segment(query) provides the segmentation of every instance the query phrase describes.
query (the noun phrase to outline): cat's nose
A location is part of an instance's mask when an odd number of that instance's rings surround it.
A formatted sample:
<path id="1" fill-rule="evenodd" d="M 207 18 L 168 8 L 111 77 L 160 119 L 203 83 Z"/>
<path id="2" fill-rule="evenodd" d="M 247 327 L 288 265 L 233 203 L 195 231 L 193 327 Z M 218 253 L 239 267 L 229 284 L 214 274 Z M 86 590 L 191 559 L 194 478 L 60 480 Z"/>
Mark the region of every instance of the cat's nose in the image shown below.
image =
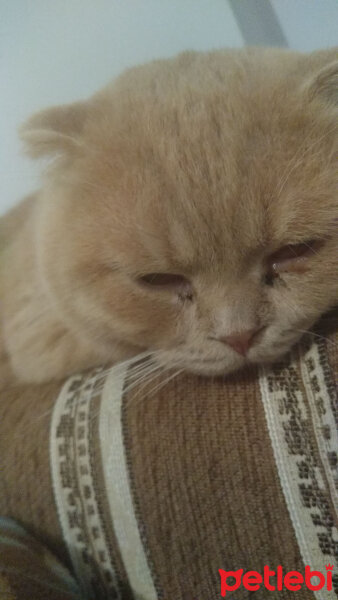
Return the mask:
<path id="1" fill-rule="evenodd" d="M 225 336 L 217 337 L 216 339 L 221 342 L 229 346 L 240 355 L 245 356 L 250 348 L 253 344 L 255 335 L 260 329 L 251 329 L 246 331 L 234 332 Z"/>

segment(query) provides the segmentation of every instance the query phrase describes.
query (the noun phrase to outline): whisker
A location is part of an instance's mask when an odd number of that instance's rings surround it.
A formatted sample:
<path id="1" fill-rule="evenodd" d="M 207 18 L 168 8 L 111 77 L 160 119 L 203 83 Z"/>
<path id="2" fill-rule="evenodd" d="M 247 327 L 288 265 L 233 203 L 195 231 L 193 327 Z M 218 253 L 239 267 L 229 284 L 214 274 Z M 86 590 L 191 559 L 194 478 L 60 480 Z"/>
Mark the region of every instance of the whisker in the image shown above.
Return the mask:
<path id="1" fill-rule="evenodd" d="M 324 341 L 329 344 L 336 348 L 337 346 L 338 348 L 338 343 L 335 342 L 331 340 L 327 337 L 319 334 L 311 330 L 294 329 L 296 330 L 294 331 L 300 332 L 298 333 L 308 334 L 317 338 Z"/>
<path id="2" fill-rule="evenodd" d="M 156 392 L 157 392 L 170 382 L 170 381 L 176 377 L 185 370 L 183 369 L 179 369 L 181 370 L 175 371 L 176 372 L 170 374 L 167 378 L 160 382 L 152 388 L 150 390 L 146 390 L 146 392 L 141 398 L 139 393 L 135 396 L 130 399 L 126 399 L 128 403 L 132 402 L 133 404 L 133 408 L 139 404 L 140 402 L 144 402 L 145 398 L 152 396 Z"/>
<path id="3" fill-rule="evenodd" d="M 166 366 L 159 363 L 149 362 L 145 369 L 139 372 L 135 373 L 131 372 L 132 379 L 127 385 L 124 389 L 124 393 L 127 393 L 136 387 L 140 386 L 140 391 L 142 391 L 145 387 L 148 384 L 166 370 Z M 105 379 L 102 383 L 102 387 L 97 389 L 96 392 L 97 395 L 101 394 L 105 384 Z M 92 414 L 92 418 L 95 418 L 97 416 L 97 412 Z"/>
<path id="4" fill-rule="evenodd" d="M 121 361 L 116 362 L 118 363 L 113 363 L 106 367 L 102 372 L 97 375 L 96 381 L 100 381 L 100 379 L 105 379 L 110 370 L 113 369 L 116 371 L 131 367 L 138 362 L 143 361 L 141 364 L 133 367 L 133 373 L 137 373 L 141 370 L 147 368 L 148 363 L 146 359 L 148 359 L 155 355 L 155 352 L 149 350 L 135 355 L 128 359 Z"/>

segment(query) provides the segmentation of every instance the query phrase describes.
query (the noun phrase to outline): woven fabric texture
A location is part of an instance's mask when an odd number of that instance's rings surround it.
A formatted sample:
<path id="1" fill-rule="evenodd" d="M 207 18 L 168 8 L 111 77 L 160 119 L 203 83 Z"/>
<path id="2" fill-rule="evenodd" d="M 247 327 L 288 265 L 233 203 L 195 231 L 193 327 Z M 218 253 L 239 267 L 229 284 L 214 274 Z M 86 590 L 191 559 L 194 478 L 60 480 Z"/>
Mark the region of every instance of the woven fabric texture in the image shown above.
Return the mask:
<path id="1" fill-rule="evenodd" d="M 303 573 L 306 565 L 326 575 L 326 565 L 333 564 L 333 589 L 309 590 L 304 586 L 292 595 L 299 600 L 333 600 L 338 589 L 337 572 L 338 537 L 337 524 L 337 375 L 338 369 L 337 334 L 329 333 L 323 339 L 309 335 L 283 362 L 268 369 L 250 370 L 224 379 L 208 379 L 182 374 L 168 381 L 168 374 L 158 374 L 150 381 L 136 382 L 145 365 L 137 361 L 72 377 L 60 389 L 56 384 L 8 389 L 1 397 L 0 440 L 3 463 L 0 504 L 0 513 L 14 517 L 54 550 L 74 571 L 86 598 L 104 599 L 175 600 L 215 600 L 221 597 L 219 569 L 263 572 L 264 566 Z M 250 599 L 252 593 L 241 586 L 226 596 L 234 600 Z M 262 584 L 255 594 L 256 600 L 269 598 L 270 594 Z M 289 600 L 291 592 L 284 588 L 275 595 L 279 600 Z"/>

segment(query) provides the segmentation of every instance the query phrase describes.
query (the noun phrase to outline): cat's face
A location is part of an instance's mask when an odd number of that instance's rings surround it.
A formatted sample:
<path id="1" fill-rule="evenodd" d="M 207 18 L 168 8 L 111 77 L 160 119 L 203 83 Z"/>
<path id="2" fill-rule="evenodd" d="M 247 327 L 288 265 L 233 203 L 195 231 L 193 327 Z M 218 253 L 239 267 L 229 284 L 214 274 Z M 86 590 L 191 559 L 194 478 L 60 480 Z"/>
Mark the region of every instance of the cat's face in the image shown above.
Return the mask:
<path id="1" fill-rule="evenodd" d="M 313 58 L 285 52 L 236 52 L 231 53 L 193 54 L 147 66 L 124 75 L 114 87 L 98 94 L 89 104 L 75 106 L 68 115 L 58 112 L 60 123 L 69 122 L 64 131 L 52 118 L 58 137 L 35 138 L 36 152 L 44 152 L 44 145 L 62 148 L 63 158 L 50 175 L 43 194 L 38 240 L 41 271 L 59 312 L 72 328 L 107 350 L 119 339 L 137 348 L 165 351 L 161 359 L 178 367 L 204 374 L 224 374 L 250 363 L 272 362 L 282 356 L 324 312 L 338 302 L 338 181 L 337 168 L 338 64 L 325 68 L 334 58 L 334 54 L 316 53 Z M 38 129 L 31 124 L 27 129 L 29 135 Z"/>

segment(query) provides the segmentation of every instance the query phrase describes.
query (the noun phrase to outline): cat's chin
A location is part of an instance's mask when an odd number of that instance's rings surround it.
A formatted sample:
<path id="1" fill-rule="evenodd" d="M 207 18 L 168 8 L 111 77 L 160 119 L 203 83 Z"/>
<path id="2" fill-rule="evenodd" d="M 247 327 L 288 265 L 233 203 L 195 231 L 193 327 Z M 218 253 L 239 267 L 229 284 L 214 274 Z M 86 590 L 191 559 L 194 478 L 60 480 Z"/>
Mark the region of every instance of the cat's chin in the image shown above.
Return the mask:
<path id="1" fill-rule="evenodd" d="M 214 377 L 225 376 L 230 374 L 243 368 L 249 364 L 249 361 L 241 357 L 236 357 L 230 364 L 228 360 L 208 361 L 197 361 L 192 362 L 188 361 L 182 364 L 184 371 L 203 376 L 210 377 Z"/>
<path id="2" fill-rule="evenodd" d="M 250 367 L 254 367 L 273 364 L 280 361 L 287 356 L 293 346 L 301 336 L 294 336 L 293 343 L 282 344 L 278 349 L 274 348 L 269 350 L 263 350 L 258 348 L 252 349 L 247 357 L 245 357 L 235 354 L 231 357 L 226 357 L 213 360 L 212 359 L 198 360 L 182 360 L 180 365 L 184 371 L 203 376 L 212 377 L 216 377 L 229 375 L 237 371 Z"/>

